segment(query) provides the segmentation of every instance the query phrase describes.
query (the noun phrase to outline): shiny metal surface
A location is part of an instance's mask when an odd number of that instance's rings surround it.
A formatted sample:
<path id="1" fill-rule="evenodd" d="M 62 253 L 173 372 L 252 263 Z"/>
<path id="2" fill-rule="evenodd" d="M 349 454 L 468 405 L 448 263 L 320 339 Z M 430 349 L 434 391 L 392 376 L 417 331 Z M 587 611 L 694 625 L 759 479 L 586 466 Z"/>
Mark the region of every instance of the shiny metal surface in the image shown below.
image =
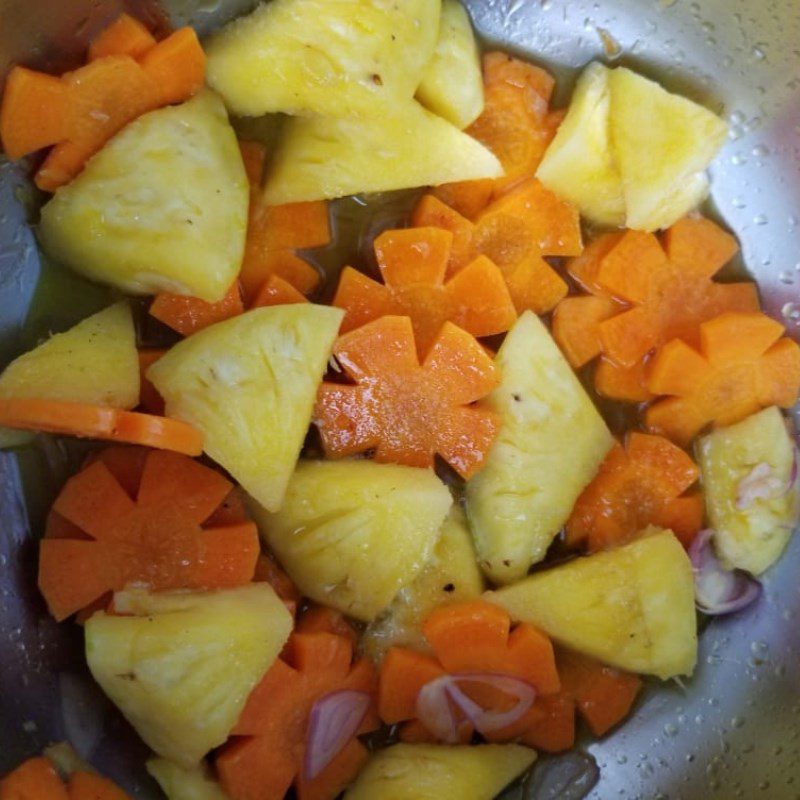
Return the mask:
<path id="1" fill-rule="evenodd" d="M 564 86 L 585 62 L 603 55 L 602 30 L 621 45 L 620 59 L 722 112 L 731 122 L 731 138 L 713 170 L 713 199 L 717 212 L 742 240 L 744 265 L 759 281 L 766 307 L 800 340 L 800 4 L 792 0 L 466 0 L 478 28 L 487 37 L 558 68 Z M 698 674 L 683 687 L 673 683 L 647 693 L 635 716 L 617 732 L 588 748 L 600 765 L 602 776 L 590 798 L 766 798 L 776 800 L 800 798 L 800 580 L 800 537 L 796 536 L 782 562 L 767 575 L 765 600 L 739 617 L 713 621 L 702 636 Z M 18 458 L 0 453 L 0 774 L 66 733 L 60 686 L 85 680 L 80 653 L 80 630 L 48 621 L 35 590 L 35 531 L 41 521 L 33 512 L 57 487 L 59 469 L 64 470 L 68 453 L 48 447 Z M 0 74 L 14 58 L 35 64 L 66 64 L 81 50 L 88 37 L 123 6 L 141 10 L 141 4 L 119 0 L 0 0 Z M 4 362 L 23 347 L 22 328 L 40 268 L 32 233 L 26 228 L 22 172 L 3 162 L 0 166 L 0 357 Z M 93 710 L 102 717 L 103 735 L 92 759 L 138 798 L 158 796 L 140 770 L 143 752 L 114 711 L 102 704 Z M 252 0 L 176 0 L 164 4 L 174 24 L 191 22 L 204 31 L 255 4 Z M 63 327 L 81 315 L 78 309 L 59 307 L 57 298 L 35 322 L 40 332 Z M 22 494 L 21 474 L 44 476 L 37 462 L 55 469 L 55 477 L 27 481 L 28 507 Z"/>

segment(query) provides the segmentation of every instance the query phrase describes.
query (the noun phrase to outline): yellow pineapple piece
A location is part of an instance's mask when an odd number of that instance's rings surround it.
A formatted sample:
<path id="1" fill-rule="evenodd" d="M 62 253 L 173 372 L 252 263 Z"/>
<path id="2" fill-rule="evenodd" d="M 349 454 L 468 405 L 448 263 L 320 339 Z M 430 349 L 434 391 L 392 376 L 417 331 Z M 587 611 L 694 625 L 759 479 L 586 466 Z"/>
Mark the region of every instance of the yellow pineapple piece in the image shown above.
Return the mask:
<path id="1" fill-rule="evenodd" d="M 434 54 L 425 69 L 416 97 L 426 107 L 462 130 L 470 125 L 482 112 L 484 103 L 482 75 L 479 50 L 467 11 L 459 0 L 442 0 L 442 6 L 438 40 Z"/>
<path id="2" fill-rule="evenodd" d="M 44 399 L 130 409 L 139 403 L 140 379 L 135 333 L 130 307 L 126 301 L 111 306 L 79 323 L 68 331 L 53 336 L 37 347 L 13 360 L 0 375 L 0 398 Z M 0 448 L 28 443 L 33 436 L 30 432 L 0 428 Z"/>
<path id="3" fill-rule="evenodd" d="M 398 744 L 376 752 L 362 770 L 355 782 L 346 792 L 344 800 L 492 800 L 509 784 L 529 768 L 536 759 L 536 752 L 529 748 L 514 744 L 499 745 L 457 746 L 417 744 Z"/>
<path id="4" fill-rule="evenodd" d="M 433 609 L 440 605 L 477 598 L 485 588 L 483 577 L 478 566 L 472 538 L 463 511 L 455 505 L 443 525 L 433 555 L 414 582 L 400 591 L 386 611 L 366 628 L 361 639 L 362 649 L 373 660 L 379 661 L 391 646 L 402 646 L 420 650 L 426 649 L 427 644 L 421 632 L 421 624 Z"/>
<path id="5" fill-rule="evenodd" d="M 575 559 L 565 564 L 536 573 L 515 584 L 484 595 L 487 599 L 505 608 L 514 620 L 534 624 L 563 645 L 625 670 L 654 675 L 662 679 L 691 674 L 696 663 L 697 637 L 693 570 L 686 552 L 671 531 L 649 528 L 640 539 L 619 548 Z"/>
<path id="6" fill-rule="evenodd" d="M 208 42 L 207 83 L 221 94 L 232 111 L 243 116 L 259 116 L 272 111 L 304 115 L 347 116 L 374 113 L 377 106 L 410 100 L 435 49 L 439 25 L 440 0 L 275 0 L 259 5 L 252 13 L 227 25 Z"/>
<path id="7" fill-rule="evenodd" d="M 155 779 L 166 796 L 168 800 L 228 800 L 228 796 L 222 789 L 218 782 L 214 780 L 206 766 L 186 768 L 168 760 L 159 758 L 147 760 L 146 765 L 147 772 Z"/>
<path id="8" fill-rule="evenodd" d="M 86 658 L 93 677 L 155 753 L 185 768 L 194 768 L 209 750 L 223 743 L 238 719 L 248 695 L 276 659 L 292 629 L 292 617 L 269 584 L 258 583 L 227 591 L 150 593 L 138 589 L 115 594 L 114 609 L 124 617 L 97 613 L 85 624 Z"/>
<path id="9" fill-rule="evenodd" d="M 272 514 L 254 505 L 253 512 L 262 534 L 288 574 L 306 596 L 361 620 L 369 622 L 386 608 L 401 589 L 413 582 L 433 553 L 441 526 L 451 506 L 450 492 L 431 470 L 359 460 L 301 461 L 291 479 L 280 511 Z"/>
<path id="10" fill-rule="evenodd" d="M 364 118 L 342 118 L 322 117 L 290 119 L 285 126 L 282 139 L 268 169 L 263 199 L 268 205 L 339 197 L 365 192 L 387 191 L 482 178 L 496 178 L 503 174 L 501 164 L 488 149 L 444 119 L 433 114 L 413 100 L 376 109 L 375 116 Z"/>
<path id="11" fill-rule="evenodd" d="M 89 278 L 133 294 L 152 294 L 164 291 L 195 296 L 212 303 L 221 300 L 238 274 L 243 255 L 247 221 L 249 189 L 237 141 L 220 98 L 206 90 L 184 104 L 149 112 L 127 126 L 95 155 L 76 179 L 58 190 L 42 210 L 40 234 L 44 249 L 56 259 Z"/>
<path id="12" fill-rule="evenodd" d="M 188 421 L 204 433 L 205 452 L 226 469 L 259 503 L 271 510 L 278 510 L 307 433 L 319 384 L 326 368 L 343 314 L 342 310 L 309 303 L 256 309 L 203 330 L 179 343 L 149 369 L 148 376 L 165 400 L 167 415 Z"/>
<path id="13" fill-rule="evenodd" d="M 505 584 L 522 579 L 532 564 L 542 559 L 552 541 L 569 516 L 577 498 L 594 475 L 614 441 L 608 428 L 542 322 L 531 312 L 524 313 L 507 336 L 495 359 L 502 377 L 500 386 L 482 403 L 502 416 L 502 426 L 483 469 L 466 484 L 466 510 L 474 535 L 480 563 L 492 581 Z"/>
<path id="14" fill-rule="evenodd" d="M 699 440 L 696 447 L 709 520 L 715 530 L 714 541 L 716 550 L 724 566 L 746 570 L 756 575 L 761 574 L 780 558 L 797 524 L 800 507 L 800 488 L 795 477 L 794 486 L 790 485 L 796 454 L 795 447 L 779 408 L 770 407 L 732 426 L 718 429 Z"/>
<path id="15" fill-rule="evenodd" d="M 578 206 L 585 217 L 601 225 L 620 226 L 625 225 L 625 204 L 621 180 L 612 150 L 609 124 L 610 104 L 609 78 L 612 71 L 595 61 L 585 69 L 577 83 L 567 113 L 537 170 L 537 178 L 554 193 Z"/>
<path id="16" fill-rule="evenodd" d="M 625 202 L 628 228 L 650 231 L 668 227 L 691 210 L 705 195 L 707 188 L 705 171 L 726 140 L 727 124 L 707 109 L 681 96 L 669 93 L 658 84 L 625 68 L 616 68 L 609 78 L 611 97 L 610 127 L 615 159 L 621 176 Z"/>

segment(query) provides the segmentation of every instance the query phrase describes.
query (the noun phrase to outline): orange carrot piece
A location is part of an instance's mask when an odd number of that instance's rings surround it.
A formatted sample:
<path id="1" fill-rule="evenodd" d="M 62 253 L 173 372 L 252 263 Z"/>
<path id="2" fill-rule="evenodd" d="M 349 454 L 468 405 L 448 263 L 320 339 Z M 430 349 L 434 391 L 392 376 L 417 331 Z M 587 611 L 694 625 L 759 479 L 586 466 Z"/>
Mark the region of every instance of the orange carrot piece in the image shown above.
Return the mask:
<path id="1" fill-rule="evenodd" d="M 158 88 L 137 62 L 128 55 L 102 57 L 73 72 L 65 74 L 62 79 L 68 89 L 67 126 L 67 140 L 59 143 L 49 155 L 36 176 L 36 185 L 45 190 L 52 191 L 75 177 L 88 159 L 127 124 L 142 114 L 159 106 Z"/>
<path id="2" fill-rule="evenodd" d="M 257 582 L 266 582 L 271 585 L 280 599 L 287 603 L 292 603 L 296 606 L 302 598 L 301 593 L 287 574 L 280 566 L 272 555 L 266 553 L 260 555 L 257 561 L 253 580 Z"/>
<path id="3" fill-rule="evenodd" d="M 338 610 L 319 605 L 313 605 L 301 614 L 295 630 L 299 633 L 307 633 L 328 632 L 349 639 L 354 649 L 357 643 L 357 634 L 353 627 Z"/>
<path id="4" fill-rule="evenodd" d="M 321 697 L 340 688 L 374 693 L 375 689 L 374 669 L 364 659 L 352 664 L 352 643 L 348 638 L 323 632 L 292 634 L 287 652 L 289 660 L 278 659 L 250 695 L 240 718 L 232 732 L 233 738 L 216 757 L 216 767 L 223 788 L 232 800 L 281 800 L 292 785 L 309 800 L 333 800 L 343 786 L 352 780 L 363 762 L 360 748 L 352 748 L 353 739 L 316 781 L 307 784 L 300 774 L 309 716 L 314 704 Z M 377 717 L 371 712 L 358 732 L 363 733 L 377 725 Z"/>
<path id="5" fill-rule="evenodd" d="M 5 398 L 0 400 L 0 425 L 13 428 L 136 444 L 173 451 L 195 456 L 202 452 L 202 434 L 190 424 L 178 420 L 98 406 L 47 400 Z"/>
<path id="6" fill-rule="evenodd" d="M 597 365 L 594 378 L 596 392 L 604 397 L 633 403 L 646 402 L 653 399 L 654 395 L 646 388 L 646 367 L 644 362 L 637 362 L 633 367 L 625 367 L 619 366 L 603 357 Z"/>
<path id="7" fill-rule="evenodd" d="M 482 114 L 466 131 L 488 148 L 499 158 L 506 176 L 495 183 L 499 189 L 507 188 L 522 179 L 533 176 L 554 134 L 553 126 L 547 124 L 548 105 L 554 82 L 549 74 L 538 68 L 502 53 L 494 52 L 485 54 L 483 60 L 485 105 Z"/>
<path id="8" fill-rule="evenodd" d="M 109 780 L 99 775 L 83 771 L 76 771 L 71 774 L 67 784 L 69 800 L 130 800 L 130 796 Z"/>
<path id="9" fill-rule="evenodd" d="M 101 461 L 106 466 L 113 477 L 131 499 L 136 500 L 144 471 L 146 461 L 151 451 L 147 448 L 122 445 L 114 445 L 98 451 L 93 451 L 87 458 L 81 467 L 86 468 L 97 461 Z"/>
<path id="10" fill-rule="evenodd" d="M 415 744 L 436 744 L 441 742 L 418 720 L 414 719 L 401 723 L 399 730 L 398 737 L 401 742 Z M 457 729 L 458 739 L 458 743 L 466 745 L 470 743 L 474 734 L 474 727 L 466 720 L 462 720 L 459 724 Z"/>
<path id="11" fill-rule="evenodd" d="M 106 463 L 118 463 L 115 472 L 122 473 L 124 460 L 130 462 L 123 468 L 131 481 L 141 462 L 141 452 L 135 448 L 115 448 L 95 460 L 69 480 L 53 505 L 53 512 L 82 532 L 81 539 L 46 536 L 40 547 L 39 586 L 54 617 L 64 619 L 108 592 L 117 591 L 132 582 L 144 583 L 156 590 L 184 588 L 227 588 L 251 581 L 259 552 L 258 532 L 250 520 L 225 526 L 201 528 L 230 494 L 231 484 L 224 476 L 182 455 L 158 451 L 147 452 L 136 491 L 123 487 Z"/>
<path id="12" fill-rule="evenodd" d="M 378 686 L 378 714 L 387 725 L 416 718 L 416 700 L 420 690 L 429 682 L 445 674 L 444 670 L 437 660 L 420 652 L 404 648 L 392 647 L 387 653 L 381 665 Z"/>
<path id="13" fill-rule="evenodd" d="M 163 399 L 147 376 L 147 369 L 166 353 L 166 349 L 152 348 L 145 348 L 138 351 L 140 378 L 140 406 L 145 412 L 159 416 L 164 416 L 165 405 Z"/>
<path id="14" fill-rule="evenodd" d="M 176 31 L 144 53 L 140 60 L 142 69 L 158 88 L 158 105 L 164 105 L 182 102 L 196 93 L 204 85 L 206 65 L 206 56 L 193 28 L 185 27 Z"/>
<path id="15" fill-rule="evenodd" d="M 526 729 L 520 738 L 522 743 L 547 753 L 556 753 L 571 749 L 575 740 L 575 700 L 566 690 L 556 694 L 547 696 L 537 696 Z"/>
<path id="16" fill-rule="evenodd" d="M 30 758 L 3 778 L 0 782 L 0 800 L 70 800 L 67 791 L 53 766 L 47 758 L 42 757 Z"/>
<path id="17" fill-rule="evenodd" d="M 435 609 L 423 622 L 422 632 L 446 670 L 452 672 L 475 671 L 475 667 L 465 667 L 462 659 L 466 658 L 476 661 L 480 659 L 483 651 L 504 650 L 509 636 L 511 621 L 508 613 L 499 607 L 484 601 L 452 604 Z"/>
<path id="18" fill-rule="evenodd" d="M 307 781 L 301 769 L 294 784 L 298 800 L 336 800 L 353 780 L 369 758 L 369 751 L 358 739 L 351 739 L 313 781 Z"/>
<path id="19" fill-rule="evenodd" d="M 610 299 L 597 283 L 597 275 L 602 261 L 622 239 L 624 232 L 615 232 L 602 235 L 590 242 L 579 256 L 571 259 L 567 264 L 567 272 L 583 290 L 596 296 Z"/>
<path id="20" fill-rule="evenodd" d="M 239 487 L 234 487 L 214 512 L 206 521 L 206 527 L 223 527 L 246 522 L 250 519 L 243 496 L 243 492 Z M 254 580 L 264 580 L 264 578 L 254 577 Z"/>
<path id="21" fill-rule="evenodd" d="M 588 295 L 573 297 L 568 297 L 560 301 L 554 310 L 552 323 L 553 335 L 561 350 L 574 368 L 579 368 L 598 356 L 601 350 L 599 323 L 609 318 L 618 310 L 618 306 L 609 298 Z"/>
<path id="22" fill-rule="evenodd" d="M 646 302 L 653 282 L 653 277 L 665 269 L 667 264 L 667 258 L 657 238 L 653 234 L 628 229 L 600 261 L 594 278 L 601 288 L 613 296 L 625 302 Z"/>
<path id="23" fill-rule="evenodd" d="M 113 55 L 127 55 L 137 60 L 156 45 L 156 40 L 150 32 L 141 22 L 127 14 L 123 13 L 91 41 L 88 51 L 88 60 L 92 61 L 102 57 Z"/>
<path id="24" fill-rule="evenodd" d="M 295 288 L 292 284 L 273 273 L 267 280 L 255 296 L 251 304 L 251 308 L 290 304 L 309 303 L 308 299 Z"/>
<path id="25" fill-rule="evenodd" d="M 291 250 L 281 250 L 262 252 L 251 248 L 251 242 L 248 238 L 242 270 L 239 276 L 245 298 L 252 305 L 254 299 L 273 275 L 288 283 L 300 293 L 307 294 L 315 290 L 320 281 L 320 274 L 314 267 Z"/>
<path id="26" fill-rule="evenodd" d="M 546 635 L 530 624 L 523 623 L 516 626 L 511 632 L 508 639 L 507 655 L 510 673 L 523 678 L 536 687 L 538 695 L 551 695 L 557 693 L 561 687 L 552 642 Z"/>
<path id="27" fill-rule="evenodd" d="M 598 323 L 597 328 L 600 340 L 601 351 L 614 362 L 628 368 L 632 367 L 646 357 L 649 352 L 661 344 L 661 331 L 656 317 L 645 306 L 635 306 L 610 317 Z"/>
<path id="28" fill-rule="evenodd" d="M 0 139 L 8 159 L 14 160 L 63 140 L 68 135 L 67 112 L 69 104 L 69 95 L 67 87 L 59 78 L 16 65 L 7 77 L 0 107 Z"/>
<path id="29" fill-rule="evenodd" d="M 492 198 L 494 191 L 494 181 L 490 179 L 479 179 L 439 185 L 433 188 L 433 194 L 445 204 L 467 219 L 472 220 L 478 216 L 486 207 Z"/>
<path id="30" fill-rule="evenodd" d="M 188 336 L 211 325 L 241 314 L 245 310 L 237 281 L 230 288 L 223 299 L 215 303 L 209 303 L 198 298 L 168 293 L 162 293 L 156 296 L 149 310 L 150 315 L 184 336 Z"/>
<path id="31" fill-rule="evenodd" d="M 685 452 L 664 438 L 634 432 L 629 435 L 624 448 L 618 445 L 610 451 L 593 480 L 580 495 L 566 526 L 567 542 L 571 544 L 586 541 L 589 550 L 594 551 L 622 544 L 629 541 L 650 524 L 665 527 L 676 521 L 676 509 L 673 502 L 687 491 L 699 478 L 699 469 Z M 694 505 L 694 518 L 681 519 L 684 526 L 682 532 L 687 537 L 693 536 L 702 526 L 702 508 Z"/>
<path id="32" fill-rule="evenodd" d="M 665 251 L 671 262 L 682 271 L 702 277 L 712 277 L 739 252 L 738 243 L 734 237 L 709 220 L 700 217 L 692 218 L 687 217 L 679 221 L 666 231 L 663 238 Z"/>
<path id="33" fill-rule="evenodd" d="M 475 245 L 478 250 L 491 257 L 494 250 L 507 253 L 506 257 L 493 258 L 498 264 L 515 263 L 522 259 L 526 250 L 533 250 L 544 256 L 579 256 L 583 249 L 579 214 L 577 208 L 561 200 L 535 179 L 528 179 L 493 202 L 476 220 Z"/>
<path id="34" fill-rule="evenodd" d="M 672 531 L 687 550 L 702 527 L 705 514 L 705 502 L 701 491 L 695 491 L 667 502 L 661 510 L 659 525 Z"/>
<path id="35" fill-rule="evenodd" d="M 474 233 L 474 227 L 472 223 L 458 212 L 444 203 L 437 197 L 431 194 L 427 194 L 422 197 L 412 213 L 411 223 L 414 227 L 421 228 L 429 227 L 442 229 L 448 231 L 452 234 L 452 242 L 445 277 L 449 278 L 473 260 L 476 255 L 473 248 L 472 241 Z"/>
<path id="36" fill-rule="evenodd" d="M 784 327 L 762 314 L 727 313 L 700 326 L 700 353 L 680 340 L 674 340 L 661 349 L 649 366 L 648 387 L 653 393 L 673 395 L 649 407 L 646 414 L 646 423 L 649 429 L 685 445 L 707 424 L 730 425 L 768 405 L 792 407 L 800 391 L 800 345 L 787 338 L 780 339 Z"/>
<path id="37" fill-rule="evenodd" d="M 445 322 L 451 321 L 475 336 L 489 336 L 507 331 L 516 320 L 516 313 L 501 272 L 490 260 L 480 257 L 462 269 L 445 284 L 444 278 L 451 251 L 452 235 L 448 231 L 432 227 L 385 231 L 376 238 L 374 248 L 385 286 L 349 268 L 343 271 L 333 304 L 346 310 L 342 331 L 346 332 L 386 315 L 408 316 L 411 320 L 419 356 L 423 358 L 439 335 Z"/>
<path id="38" fill-rule="evenodd" d="M 467 478 L 482 467 L 500 424 L 494 413 L 471 405 L 495 388 L 499 377 L 490 358 L 473 337 L 447 321 L 421 365 L 418 359 L 411 320 L 406 317 L 386 316 L 342 336 L 334 347 L 334 354 L 346 373 L 357 385 L 323 383 L 318 394 L 314 420 L 320 431 L 326 453 L 336 458 L 375 448 L 376 461 L 430 467 L 437 452 L 461 475 Z"/>
<path id="39" fill-rule="evenodd" d="M 595 736 L 602 736 L 624 719 L 629 713 L 642 686 L 641 680 L 638 676 L 623 672 L 580 655 L 563 652 L 559 658 L 559 670 L 566 690 L 575 698 L 578 712 L 584 719 Z"/>

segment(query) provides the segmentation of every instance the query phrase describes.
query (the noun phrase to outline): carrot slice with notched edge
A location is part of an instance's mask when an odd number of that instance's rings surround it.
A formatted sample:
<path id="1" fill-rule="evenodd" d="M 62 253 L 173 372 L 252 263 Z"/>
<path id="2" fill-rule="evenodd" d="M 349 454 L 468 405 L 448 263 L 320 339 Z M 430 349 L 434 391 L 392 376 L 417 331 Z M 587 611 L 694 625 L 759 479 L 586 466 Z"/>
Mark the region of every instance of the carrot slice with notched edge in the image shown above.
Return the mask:
<path id="1" fill-rule="evenodd" d="M 631 367 L 622 367 L 603 357 L 596 366 L 594 378 L 596 392 L 602 396 L 618 400 L 635 403 L 643 403 L 654 399 L 654 395 L 647 389 L 646 378 L 646 365 L 643 360 Z"/>
<path id="2" fill-rule="evenodd" d="M 502 190 L 525 178 L 532 177 L 555 133 L 554 125 L 549 124 L 548 109 L 555 79 L 542 69 L 500 52 L 490 52 L 483 56 L 484 91 L 485 103 L 482 115 L 465 131 L 492 151 L 502 164 L 505 176 L 494 183 L 497 190 Z"/>
<path id="3" fill-rule="evenodd" d="M 272 274 L 257 293 L 251 303 L 251 308 L 289 304 L 308 303 L 308 299 L 289 282 L 280 277 L 276 274 Z"/>
<path id="4" fill-rule="evenodd" d="M 251 302 L 272 275 L 277 275 L 303 294 L 311 293 L 321 280 L 317 270 L 296 254 L 294 250 L 315 248 L 329 244 L 331 235 L 327 201 L 290 204 L 279 206 L 264 206 L 261 197 L 261 183 L 267 151 L 261 143 L 240 140 L 240 147 L 251 190 L 248 228 L 240 279 L 246 302 Z"/>
<path id="5" fill-rule="evenodd" d="M 420 200 L 413 212 L 411 222 L 414 227 L 422 228 L 427 227 L 437 228 L 448 231 L 452 234 L 452 242 L 445 277 L 449 278 L 473 260 L 477 254 L 473 247 L 474 225 L 457 211 L 432 194 L 426 194 Z"/>
<path id="6" fill-rule="evenodd" d="M 135 59 L 139 58 L 156 45 L 156 40 L 150 32 L 141 22 L 127 14 L 123 13 L 100 33 L 90 44 L 88 52 L 88 61 L 111 55 L 128 55 Z"/>
<path id="7" fill-rule="evenodd" d="M 433 194 L 443 203 L 453 209 L 468 220 L 472 220 L 477 217 L 480 212 L 484 210 L 492 198 L 495 188 L 495 183 L 493 179 L 480 179 L 439 185 L 432 189 Z"/>
<path id="8" fill-rule="evenodd" d="M 108 779 L 96 774 L 80 770 L 71 774 L 67 782 L 67 789 L 70 800 L 131 800 L 130 796 Z"/>
<path id="9" fill-rule="evenodd" d="M 232 739 L 220 752 L 216 759 L 216 767 L 223 788 L 232 800 L 282 800 L 293 784 L 300 800 L 334 800 L 354 777 L 368 757 L 367 749 L 354 737 L 313 781 L 307 781 L 301 772 L 309 717 L 316 701 L 328 694 L 341 690 L 354 690 L 374 695 L 377 676 L 367 659 L 353 660 L 353 646 L 350 638 L 325 632 L 292 634 L 285 655 L 277 660 L 252 692 L 232 733 Z M 373 706 L 368 712 L 357 733 L 362 734 L 378 728 L 379 721 Z"/>
<path id="10" fill-rule="evenodd" d="M 557 663 L 565 691 L 574 698 L 579 715 L 584 719 L 595 736 L 602 736 L 627 716 L 642 687 L 642 682 L 639 677 L 602 664 L 587 657 L 563 650 L 558 653 Z"/>
<path id="11" fill-rule="evenodd" d="M 568 544 L 586 543 L 590 552 L 626 543 L 649 525 L 670 528 L 687 547 L 702 526 L 704 510 L 703 497 L 698 491 L 684 497 L 685 492 L 698 480 L 699 470 L 688 454 L 665 438 L 633 432 L 629 435 L 624 448 L 617 444 L 606 457 L 596 476 L 579 497 L 566 526 L 566 539 Z"/>
<path id="12" fill-rule="evenodd" d="M 470 405 L 494 390 L 498 382 L 496 370 L 489 356 L 472 336 L 451 323 L 445 323 L 422 364 L 418 359 L 411 320 L 406 317 L 386 316 L 342 336 L 334 347 L 334 354 L 344 371 L 357 385 L 325 383 L 320 388 L 314 415 L 327 455 L 335 457 L 352 455 L 375 448 L 375 460 L 424 467 L 432 467 L 437 452 L 465 479 L 481 469 L 499 428 L 499 419 L 493 412 Z"/>
<path id="13" fill-rule="evenodd" d="M 423 358 L 439 334 L 445 321 L 450 321 L 477 337 L 494 335 L 507 331 L 516 319 L 516 313 L 501 272 L 488 258 L 480 257 L 462 269 L 446 283 L 444 279 L 453 240 L 452 233 L 438 228 L 429 227 L 386 231 L 375 238 L 374 247 L 384 284 L 380 284 L 351 268 L 343 270 L 333 304 L 346 311 L 341 330 L 346 332 L 385 315 L 407 316 L 411 319 L 419 356 Z"/>
<path id="14" fill-rule="evenodd" d="M 156 296 L 149 310 L 150 315 L 184 336 L 188 336 L 204 328 L 243 313 L 244 309 L 238 282 L 234 282 L 223 299 L 215 303 L 209 303 L 198 298 L 168 293 L 162 293 Z"/>
<path id="15" fill-rule="evenodd" d="M 142 463 L 140 450 L 117 448 L 109 462 L 101 455 L 69 480 L 54 503 L 51 516 L 70 524 L 81 534 L 79 539 L 64 533 L 55 538 L 49 529 L 40 546 L 39 586 L 55 619 L 63 620 L 109 592 L 120 590 L 132 582 L 142 583 L 154 590 L 186 588 L 229 588 L 252 580 L 259 551 L 258 533 L 252 521 L 221 527 L 202 527 L 229 494 L 232 485 L 221 474 L 182 455 L 160 451 L 147 451 Z M 141 477 L 133 495 L 122 484 L 107 464 L 115 463 L 117 475 L 126 459 L 131 481 L 140 467 Z"/>
<path id="16" fill-rule="evenodd" d="M 800 345 L 787 338 L 781 338 L 785 327 L 763 314 L 727 313 L 701 324 L 699 351 L 677 338 L 664 346 L 648 366 L 648 389 L 656 395 L 671 395 L 648 407 L 645 420 L 649 429 L 685 445 L 709 423 L 728 426 L 771 404 L 790 409 L 797 400 L 800 389 Z"/>
<path id="17" fill-rule="evenodd" d="M 0 800 L 70 800 L 67 791 L 54 767 L 46 757 L 35 757 L 27 760 L 10 773 L 0 780 Z"/>
<path id="18" fill-rule="evenodd" d="M 170 35 L 143 54 L 140 60 L 142 70 L 153 82 L 157 88 L 158 105 L 164 105 L 180 102 L 195 94 L 204 84 L 206 65 L 206 55 L 193 28 L 183 27 Z"/>
<path id="19" fill-rule="evenodd" d="M 16 65 L 11 71 L 6 81 L 0 111 L 0 138 L 6 154 L 11 160 L 16 160 L 26 155 L 65 139 L 68 134 L 67 112 L 70 100 L 67 86 L 59 78 Z"/>
<path id="20" fill-rule="evenodd" d="M 148 446 L 194 456 L 201 455 L 203 444 L 202 433 L 188 423 L 170 418 L 91 405 L 39 399 L 2 398 L 0 402 L 0 426 Z"/>
<path id="21" fill-rule="evenodd" d="M 552 321 L 553 336 L 562 351 L 573 367 L 579 368 L 600 355 L 601 345 L 599 330 L 599 323 L 615 314 L 619 306 L 608 298 L 589 295 L 564 298 L 554 309 Z"/>

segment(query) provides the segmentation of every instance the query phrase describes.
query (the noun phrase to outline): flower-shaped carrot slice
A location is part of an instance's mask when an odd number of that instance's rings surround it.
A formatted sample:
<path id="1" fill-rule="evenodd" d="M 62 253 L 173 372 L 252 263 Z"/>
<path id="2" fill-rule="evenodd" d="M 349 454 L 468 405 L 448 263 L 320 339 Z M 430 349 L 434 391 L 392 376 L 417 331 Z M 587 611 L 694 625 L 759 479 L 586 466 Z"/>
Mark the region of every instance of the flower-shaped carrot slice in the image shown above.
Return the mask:
<path id="1" fill-rule="evenodd" d="M 69 480 L 54 503 L 46 537 L 40 547 L 39 586 L 55 619 L 62 620 L 98 600 L 102 596 L 136 582 L 157 590 L 185 588 L 227 588 L 251 581 L 259 551 L 257 529 L 251 521 L 217 527 L 202 527 L 228 496 L 233 485 L 220 474 L 187 457 L 173 453 L 132 448 L 112 448 Z"/>
<path id="2" fill-rule="evenodd" d="M 800 389 L 800 345 L 787 338 L 781 338 L 784 332 L 783 325 L 762 314 L 726 313 L 701 325 L 699 351 L 680 339 L 673 340 L 662 348 L 649 366 L 648 387 L 653 394 L 670 396 L 655 403 L 647 410 L 646 423 L 649 429 L 685 445 L 708 424 L 729 425 L 769 405 L 791 408 L 797 400 Z"/>
<path id="3" fill-rule="evenodd" d="M 374 247 L 384 286 L 351 268 L 344 269 L 333 304 L 347 311 L 341 329 L 346 332 L 387 314 L 411 317 L 419 355 L 423 358 L 446 321 L 451 321 L 477 337 L 493 335 L 507 331 L 516 320 L 516 313 L 501 272 L 489 259 L 480 256 L 445 283 L 444 279 L 453 239 L 450 231 L 429 227 L 386 231 L 375 239 Z"/>
<path id="4" fill-rule="evenodd" d="M 465 479 L 481 469 L 499 427 L 499 419 L 493 412 L 470 405 L 492 391 L 499 381 L 495 368 L 486 352 L 471 335 L 449 322 L 445 323 L 422 363 L 418 359 L 411 320 L 407 317 L 386 316 L 342 336 L 334 347 L 334 355 L 355 385 L 323 383 L 318 396 L 315 417 L 326 453 L 337 458 L 375 449 L 375 460 L 421 467 L 432 467 L 435 454 L 439 454 Z"/>
<path id="5" fill-rule="evenodd" d="M 589 551 L 624 544 L 650 524 L 671 529 L 687 545 L 702 525 L 704 505 L 701 493 L 684 494 L 698 479 L 699 469 L 684 451 L 663 437 L 632 432 L 624 447 L 617 445 L 609 453 L 596 476 L 579 497 L 566 527 L 568 544 L 586 541 Z"/>

